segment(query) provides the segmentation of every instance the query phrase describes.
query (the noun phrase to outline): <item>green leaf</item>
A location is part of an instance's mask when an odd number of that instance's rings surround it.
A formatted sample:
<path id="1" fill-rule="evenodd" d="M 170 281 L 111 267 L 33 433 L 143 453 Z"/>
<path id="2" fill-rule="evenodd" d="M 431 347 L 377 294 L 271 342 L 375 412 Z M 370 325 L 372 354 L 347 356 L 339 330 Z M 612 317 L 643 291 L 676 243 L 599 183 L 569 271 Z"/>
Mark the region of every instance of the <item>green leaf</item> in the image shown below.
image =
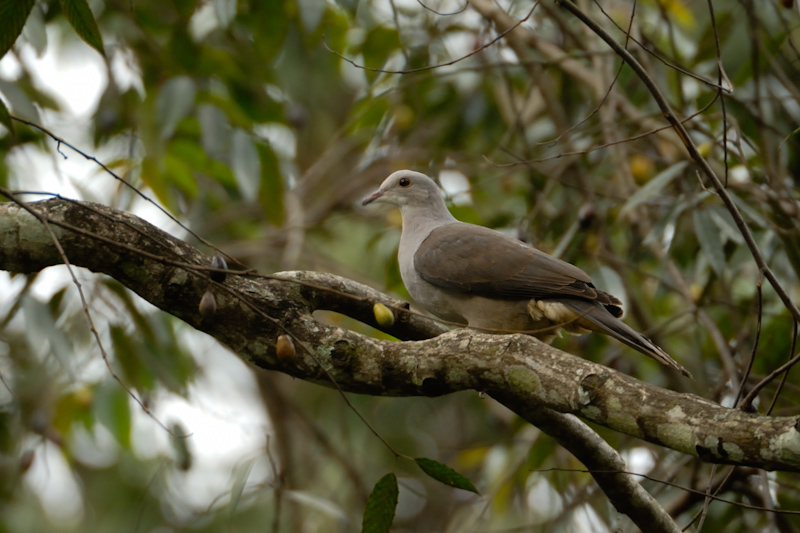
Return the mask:
<path id="1" fill-rule="evenodd" d="M 684 170 L 688 163 L 687 161 L 681 161 L 658 174 L 629 198 L 623 206 L 618 217 L 621 217 L 629 211 L 640 204 L 649 200 L 657 195 L 674 179 Z"/>
<path id="2" fill-rule="evenodd" d="M 131 428 L 132 424 L 128 393 L 115 380 L 106 380 L 97 390 L 94 403 L 97 420 L 107 428 L 124 449 L 130 449 Z"/>
<path id="3" fill-rule="evenodd" d="M 259 158 L 259 154 L 251 135 L 243 130 L 237 129 L 233 132 L 232 141 L 231 155 L 232 163 L 232 169 L 237 182 L 239 191 L 244 199 L 249 202 L 257 198 L 261 179 L 261 163 Z"/>
<path id="4" fill-rule="evenodd" d="M 75 31 L 85 42 L 98 51 L 101 55 L 105 55 L 102 39 L 99 29 L 89 6 L 87 0 L 60 0 L 61 6 L 66 18 Z"/>
<path id="5" fill-rule="evenodd" d="M 164 175 L 169 184 L 178 188 L 190 198 L 194 198 L 198 193 L 197 184 L 194 175 L 189 165 L 181 158 L 169 152 L 164 158 Z"/>
<path id="6" fill-rule="evenodd" d="M 251 27 L 254 45 L 260 56 L 260 60 L 265 64 L 271 62 L 281 50 L 290 26 L 287 22 L 286 7 L 287 2 L 283 0 L 273 0 L 266 2 L 262 0 L 250 0 L 248 13 L 243 22 Z"/>
<path id="7" fill-rule="evenodd" d="M 91 408 L 93 404 L 94 393 L 91 388 L 82 387 L 60 397 L 57 401 L 51 423 L 54 429 L 60 433 L 65 434 L 69 432 L 74 424 L 78 423 L 87 429 L 91 429 L 95 422 L 94 414 Z"/>
<path id="8" fill-rule="evenodd" d="M 443 464 L 433 460 L 425 458 L 415 458 L 415 461 L 426 474 L 436 480 L 453 487 L 479 494 L 478 491 L 471 481 L 451 468 Z"/>
<path id="9" fill-rule="evenodd" d="M 201 128 L 201 142 L 203 150 L 212 158 L 220 158 L 224 156 L 229 148 L 230 138 L 229 131 L 231 130 L 230 123 L 226 114 L 218 106 L 208 103 L 202 103 L 197 106 L 196 116 Z"/>
<path id="10" fill-rule="evenodd" d="M 398 32 L 396 29 L 381 26 L 377 26 L 368 33 L 360 50 L 364 58 L 364 65 L 369 68 L 383 68 L 393 52 L 400 49 L 401 45 Z M 369 80 L 374 81 L 380 73 L 366 70 L 365 74 Z"/>
<path id="11" fill-rule="evenodd" d="M 244 461 L 236 465 L 231 476 L 233 482 L 231 488 L 229 511 L 231 519 L 235 517 L 245 489 L 253 467 L 258 458 L 256 457 Z"/>
<path id="12" fill-rule="evenodd" d="M 546 461 L 551 458 L 557 446 L 555 440 L 551 438 L 538 438 L 530 448 L 528 454 L 527 467 L 528 471 L 540 469 L 545 462 Z"/>
<path id="13" fill-rule="evenodd" d="M 177 76 L 166 82 L 159 93 L 156 102 L 157 117 L 160 124 L 160 136 L 163 141 L 172 137 L 180 121 L 186 117 L 194 106 L 196 91 L 194 83 L 191 79 L 185 76 Z"/>
<path id="14" fill-rule="evenodd" d="M 391 109 L 390 103 L 384 98 L 366 98 L 355 105 L 352 115 L 354 118 L 349 127 L 351 132 L 356 132 L 364 128 L 371 130 L 379 126 Z"/>
<path id="15" fill-rule="evenodd" d="M 45 17 L 42 9 L 33 9 L 30 13 L 26 21 L 22 32 L 22 36 L 26 43 L 30 44 L 36 52 L 37 58 L 41 58 L 44 54 L 47 48 L 47 34 Z"/>
<path id="16" fill-rule="evenodd" d="M 187 471 L 193 466 L 193 455 L 188 443 L 190 435 L 179 421 L 169 424 L 170 433 L 170 441 L 172 445 L 172 449 L 174 454 L 175 464 L 180 471 Z"/>
<path id="17" fill-rule="evenodd" d="M 739 245 L 745 244 L 744 238 L 738 228 L 729 211 L 721 205 L 708 206 L 710 217 L 715 223 L 724 238 L 733 242 Z"/>
<path id="18" fill-rule="evenodd" d="M 693 220 L 696 235 L 700 245 L 701 249 L 707 257 L 712 267 L 718 276 L 722 276 L 725 269 L 726 263 L 725 254 L 723 246 L 723 242 L 724 238 L 719 229 L 714 223 L 708 213 L 704 208 L 700 208 L 693 211 Z"/>
<path id="19" fill-rule="evenodd" d="M 73 345 L 71 336 L 65 335 L 63 330 L 57 326 L 56 319 L 51 312 L 50 308 L 28 293 L 24 297 L 22 305 L 26 318 L 27 325 L 25 332 L 31 346 L 38 346 L 46 339 L 49 347 L 49 351 L 69 375 L 74 378 L 72 364 L 72 351 Z"/>
<path id="20" fill-rule="evenodd" d="M 283 192 L 283 179 L 278 160 L 271 148 L 263 144 L 257 144 L 257 148 L 260 160 L 261 168 L 261 184 L 259 192 L 259 199 L 268 220 L 273 224 L 280 226 L 284 217 Z"/>
<path id="21" fill-rule="evenodd" d="M 389 473 L 382 477 L 375 485 L 369 496 L 367 501 L 362 523 L 362 533 L 384 533 L 389 531 L 394 518 L 398 499 L 398 486 L 395 474 Z"/>
<path id="22" fill-rule="evenodd" d="M 35 0 L 0 0 L 0 58 L 2 58 L 10 49 L 22 31 L 26 21 L 35 3 Z"/>
<path id="23" fill-rule="evenodd" d="M 120 376 L 129 387 L 139 390 L 153 390 L 155 383 L 155 379 L 152 373 L 143 360 L 141 356 L 142 347 L 140 342 L 138 342 L 127 333 L 124 328 L 117 325 L 110 325 L 110 332 L 115 359 L 120 368 Z"/>
<path id="24" fill-rule="evenodd" d="M 0 100 L 0 124 L 4 125 L 13 135 L 14 131 L 14 126 L 9 112 L 1 98 Z"/>

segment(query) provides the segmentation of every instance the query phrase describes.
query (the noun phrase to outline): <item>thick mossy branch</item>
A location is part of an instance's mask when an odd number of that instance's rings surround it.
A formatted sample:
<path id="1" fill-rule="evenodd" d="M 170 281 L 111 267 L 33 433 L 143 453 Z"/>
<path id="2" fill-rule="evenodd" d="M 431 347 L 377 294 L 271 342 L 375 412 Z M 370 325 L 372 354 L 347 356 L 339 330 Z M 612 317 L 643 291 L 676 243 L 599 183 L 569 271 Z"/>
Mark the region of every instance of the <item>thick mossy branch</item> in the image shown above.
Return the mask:
<path id="1" fill-rule="evenodd" d="M 528 420 L 538 408 L 570 413 L 604 426 L 712 462 L 764 468 L 770 470 L 800 471 L 800 436 L 797 417 L 766 417 L 726 408 L 695 395 L 678 393 L 652 386 L 625 375 L 558 350 L 525 335 L 488 335 L 462 329 L 447 332 L 437 323 L 406 311 L 403 303 L 357 283 L 328 274 L 292 271 L 265 278 L 229 275 L 223 286 L 212 282 L 200 267 L 211 265 L 209 256 L 132 215 L 95 204 L 54 199 L 26 205 L 47 219 L 72 264 L 112 276 L 151 303 L 212 336 L 255 365 L 328 386 L 333 378 L 343 391 L 375 395 L 414 395 L 435 396 L 468 389 L 486 392 Z M 42 222 L 17 204 L 0 204 L 0 269 L 28 274 L 63 262 Z M 404 339 L 427 339 L 404 342 L 378 340 L 319 323 L 311 314 L 318 309 L 336 310 Z M 390 328 L 382 328 L 375 322 L 372 306 L 378 300 L 394 310 L 397 319 Z M 292 335 L 297 348 L 295 357 L 278 359 L 274 350 L 278 335 Z M 207 288 L 216 295 L 217 313 L 203 319 L 197 306 Z"/>

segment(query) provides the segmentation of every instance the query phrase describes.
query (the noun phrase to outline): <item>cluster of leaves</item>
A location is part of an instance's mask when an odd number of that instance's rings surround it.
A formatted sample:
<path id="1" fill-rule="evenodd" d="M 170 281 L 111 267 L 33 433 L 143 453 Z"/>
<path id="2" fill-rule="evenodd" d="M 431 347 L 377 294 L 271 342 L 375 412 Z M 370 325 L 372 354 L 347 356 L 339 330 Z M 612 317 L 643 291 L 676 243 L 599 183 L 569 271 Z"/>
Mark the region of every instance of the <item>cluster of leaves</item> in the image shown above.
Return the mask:
<path id="1" fill-rule="evenodd" d="M 294 268 L 328 270 L 405 295 L 396 266 L 397 221 L 390 231 L 351 210 L 356 200 L 392 170 L 404 168 L 469 175 L 470 194 L 452 198 L 457 218 L 508 230 L 586 269 L 602 287 L 626 298 L 631 323 L 648 332 L 698 378 L 689 385 L 599 336 L 562 339 L 559 346 L 662 385 L 691 390 L 716 401 L 731 401 L 754 354 L 746 390 L 792 356 L 795 322 L 770 290 L 759 291 L 760 275 L 734 221 L 685 156 L 680 143 L 666 126 L 646 87 L 589 31 L 552 3 L 541 3 L 525 23 L 478 53 L 456 63 L 526 16 L 534 3 L 511 3 L 508 13 L 475 0 L 465 10 L 446 15 L 421 4 L 390 2 L 251 0 L 103 1 L 69 0 L 0 0 L 0 54 L 19 67 L 14 79 L 0 79 L 0 174 L 0 185 L 23 189 L 25 170 L 11 165 L 16 155 L 56 150 L 43 134 L 13 121 L 12 116 L 38 124 L 61 110 L 51 92 L 42 88 L 25 50 L 51 51 L 55 35 L 85 56 L 100 57 L 109 78 L 89 118 L 94 144 L 111 152 L 107 161 L 125 180 L 150 194 L 198 233 L 247 265 L 266 271 Z M 75 530 L 109 531 L 138 522 L 140 530 L 189 523 L 202 530 L 272 523 L 280 530 L 323 529 L 333 515 L 346 530 L 363 519 L 364 529 L 451 530 L 478 522 L 481 529 L 547 524 L 565 528 L 586 515 L 612 529 L 615 518 L 585 473 L 534 473 L 536 469 L 580 467 L 540 433 L 494 408 L 490 401 L 464 394 L 442 399 L 350 399 L 392 446 L 412 456 L 436 457 L 474 479 L 485 499 L 466 498 L 424 480 L 381 446 L 332 391 L 260 374 L 261 397 L 272 422 L 281 473 L 263 490 L 247 490 L 237 473 L 225 505 L 181 515 L 180 495 L 152 481 L 159 461 L 143 458 L 131 443 L 132 405 L 100 361 L 72 288 L 56 292 L 45 305 L 35 296 L 35 276 L 4 297 L 0 327 L 0 367 L 10 386 L 0 412 L 3 519 L 13 529 L 59 530 L 42 520 L 37 497 L 22 483 L 32 450 L 55 442 L 78 480 L 88 509 Z M 800 61 L 797 12 L 770 1 L 709 6 L 675 2 L 614 3 L 589 12 L 645 65 L 731 192 L 773 270 L 789 292 L 796 295 L 800 276 L 797 125 L 800 119 Z M 136 395 L 183 394 L 198 372 L 180 338 L 187 333 L 178 322 L 138 305 L 118 284 L 103 281 L 92 288 L 94 312 L 108 317 L 102 327 L 116 374 Z M 796 480 L 779 474 L 770 480 L 781 487 L 774 503 L 750 486 L 750 471 L 711 471 L 709 466 L 672 460 L 664 451 L 615 434 L 601 434 L 622 453 L 654 456 L 652 475 L 704 491 L 709 482 L 730 500 L 797 509 L 800 498 Z M 786 527 L 790 520 L 716 503 L 706 509 L 705 528 Z M 100 467 L 80 459 L 80 433 L 100 427 L 108 428 L 122 451 L 114 464 Z M 757 407 L 795 415 L 800 389 L 774 380 L 763 392 Z M 674 491 L 670 511 L 687 522 L 703 508 L 702 498 Z M 131 207 L 135 197 L 121 187 L 111 199 L 79 182 L 73 184 L 89 198 Z M 422 459 L 415 462 L 437 481 L 450 473 Z M 350 328 L 361 327 L 338 317 L 327 317 Z"/>

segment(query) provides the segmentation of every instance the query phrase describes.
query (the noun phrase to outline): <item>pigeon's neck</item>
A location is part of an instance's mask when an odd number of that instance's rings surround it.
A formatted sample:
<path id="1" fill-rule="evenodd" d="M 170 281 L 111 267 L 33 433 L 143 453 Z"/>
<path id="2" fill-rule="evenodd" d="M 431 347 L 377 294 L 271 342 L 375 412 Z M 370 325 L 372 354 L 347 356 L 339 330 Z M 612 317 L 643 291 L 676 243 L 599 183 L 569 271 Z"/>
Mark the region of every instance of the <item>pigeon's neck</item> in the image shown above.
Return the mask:
<path id="1" fill-rule="evenodd" d="M 457 222 L 457 219 L 451 214 L 442 201 L 440 205 L 436 206 L 429 206 L 422 207 L 405 205 L 401 209 L 402 221 L 403 219 L 400 247 L 400 255 L 402 256 L 408 253 L 413 253 L 425 239 L 429 235 L 432 230 L 443 225 Z"/>
<path id="2" fill-rule="evenodd" d="M 403 221 L 403 234 L 412 231 L 416 234 L 421 230 L 429 230 L 424 232 L 426 234 L 435 227 L 457 221 L 453 215 L 448 210 L 443 201 L 440 201 L 433 205 L 419 206 L 406 205 L 401 208 L 401 213 Z"/>

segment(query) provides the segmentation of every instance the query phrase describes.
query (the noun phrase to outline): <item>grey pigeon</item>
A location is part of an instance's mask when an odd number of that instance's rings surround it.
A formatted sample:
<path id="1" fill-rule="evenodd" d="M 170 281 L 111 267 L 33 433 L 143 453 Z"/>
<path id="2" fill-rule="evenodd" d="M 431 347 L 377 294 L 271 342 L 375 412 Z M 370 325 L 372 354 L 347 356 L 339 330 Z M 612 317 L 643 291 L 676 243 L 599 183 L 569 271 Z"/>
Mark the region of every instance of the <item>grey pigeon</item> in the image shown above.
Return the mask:
<path id="1" fill-rule="evenodd" d="M 599 332 L 613 337 L 627 345 L 688 376 L 689 372 L 657 345 L 618 319 L 622 314 L 621 301 L 615 297 L 596 288 L 587 274 L 577 267 L 548 255 L 520 241 L 488 228 L 458 221 L 449 211 L 435 182 L 423 173 L 401 170 L 390 175 L 375 193 L 364 199 L 363 204 L 384 203 L 400 208 L 403 222 L 398 257 L 401 276 L 410 294 L 419 305 L 443 320 L 481 330 L 498 333 L 525 332 L 544 339 L 552 338 L 560 328 L 573 333 Z"/>

